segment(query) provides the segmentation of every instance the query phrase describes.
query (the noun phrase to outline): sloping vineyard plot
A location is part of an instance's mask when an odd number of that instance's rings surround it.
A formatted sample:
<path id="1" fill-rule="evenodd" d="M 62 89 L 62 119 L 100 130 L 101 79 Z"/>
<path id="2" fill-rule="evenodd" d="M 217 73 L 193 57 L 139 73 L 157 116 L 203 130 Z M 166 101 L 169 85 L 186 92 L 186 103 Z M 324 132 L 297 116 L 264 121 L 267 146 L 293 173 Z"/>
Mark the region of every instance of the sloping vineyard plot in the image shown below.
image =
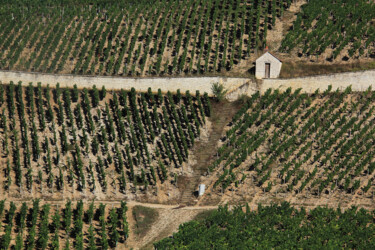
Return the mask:
<path id="1" fill-rule="evenodd" d="M 30 84 L 26 87 L 11 82 L 10 85 L 0 85 L 0 143 L 2 177 L 1 190 L 10 196 L 14 195 L 24 197 L 46 195 L 55 196 L 59 199 L 72 196 L 77 192 L 83 195 L 93 194 L 97 197 L 119 197 L 140 191 L 157 192 L 157 185 L 167 184 L 169 178 L 172 182 L 182 172 L 181 167 L 188 159 L 190 149 L 200 134 L 200 130 L 205 122 L 205 117 L 210 115 L 211 107 L 207 94 L 201 95 L 198 90 L 193 96 L 188 91 L 183 95 L 178 91 L 176 95 L 169 93 L 163 95 L 160 90 L 156 94 L 150 90 L 146 93 L 136 93 L 134 89 L 128 92 L 124 91 L 107 93 L 105 88 L 98 90 L 95 86 L 91 89 L 61 89 L 58 85 L 53 90 Z"/>
<path id="2" fill-rule="evenodd" d="M 164 0 L 150 1 L 104 1 L 96 0 L 88 2 L 83 0 L 75 1 L 60 1 L 24 0 L 13 2 L 2 0 L 0 7 L 0 69 L 27 70 L 42 72 L 58 72 L 80 74 L 113 75 L 133 76 L 137 75 L 200 74 L 208 72 L 219 72 L 230 69 L 241 60 L 246 58 L 257 48 L 262 48 L 266 43 L 267 30 L 271 29 L 277 20 L 290 5 L 291 0 L 264 0 L 260 1 L 246 0 L 192 0 L 168 1 Z"/>
<path id="3" fill-rule="evenodd" d="M 97 205 L 93 203 L 86 205 L 81 201 L 74 203 L 68 201 L 64 206 L 57 206 L 48 204 L 41 204 L 40 200 L 35 200 L 31 203 L 24 203 L 17 205 L 11 201 L 9 205 L 2 200 L 0 203 L 0 216 L 2 223 L 0 241 L 1 249 L 104 249 L 115 248 L 123 245 L 129 236 L 129 227 L 126 216 L 127 208 L 126 203 L 123 202 L 119 205 L 111 208 L 101 203 Z"/>
<path id="4" fill-rule="evenodd" d="M 341 248 L 356 249 L 369 249 L 374 247 L 375 242 L 374 212 L 361 209 L 352 208 L 343 212 L 339 209 L 323 208 L 319 207 L 309 211 L 293 208 L 287 202 L 280 205 L 274 205 L 267 207 L 259 206 L 257 211 L 252 211 L 248 208 L 239 207 L 230 212 L 227 207 L 222 207 L 201 221 L 192 221 L 181 225 L 177 233 L 154 244 L 157 249 L 260 249 L 320 249 L 324 248 L 335 249 Z"/>
<path id="5" fill-rule="evenodd" d="M 310 56 L 316 56 L 318 57 L 326 52 L 326 59 L 330 60 L 339 59 L 357 58 L 363 56 L 375 56 L 375 3 L 372 1 L 359 0 L 339 1 L 328 1 L 319 0 L 315 1 L 311 1 L 303 6 L 294 23 L 291 29 L 282 42 L 281 51 L 289 52 L 296 47 L 299 54 Z"/>
<path id="6" fill-rule="evenodd" d="M 369 195 L 374 193 L 374 175 L 375 163 L 374 159 L 375 127 L 374 123 L 375 115 L 374 111 L 375 92 L 370 90 L 360 93 L 352 93 L 349 88 L 342 92 L 331 92 L 329 88 L 324 94 L 317 91 L 313 95 L 301 94 L 299 90 L 293 92 L 289 89 L 284 92 L 268 90 L 264 95 L 254 94 L 243 107 L 241 111 L 236 114 L 222 139 L 222 144 L 219 148 L 215 162 L 210 167 L 211 171 L 215 171 L 217 178 L 213 186 L 217 190 L 245 188 L 249 185 L 257 187 L 262 192 L 298 194 L 307 193 L 311 196 L 318 196 L 323 193 L 329 194 L 334 193 L 354 194 L 359 193 Z"/>

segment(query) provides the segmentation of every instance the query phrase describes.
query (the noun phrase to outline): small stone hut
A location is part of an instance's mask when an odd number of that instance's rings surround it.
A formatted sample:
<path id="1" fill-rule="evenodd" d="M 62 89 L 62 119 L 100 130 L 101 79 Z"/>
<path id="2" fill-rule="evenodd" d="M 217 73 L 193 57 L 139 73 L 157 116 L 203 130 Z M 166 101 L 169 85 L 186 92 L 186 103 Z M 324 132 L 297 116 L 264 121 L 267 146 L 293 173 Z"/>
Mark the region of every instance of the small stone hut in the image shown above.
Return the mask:
<path id="1" fill-rule="evenodd" d="M 280 74 L 282 63 L 281 61 L 270 53 L 266 52 L 256 60 L 256 65 L 255 76 L 257 79 L 278 78 Z"/>

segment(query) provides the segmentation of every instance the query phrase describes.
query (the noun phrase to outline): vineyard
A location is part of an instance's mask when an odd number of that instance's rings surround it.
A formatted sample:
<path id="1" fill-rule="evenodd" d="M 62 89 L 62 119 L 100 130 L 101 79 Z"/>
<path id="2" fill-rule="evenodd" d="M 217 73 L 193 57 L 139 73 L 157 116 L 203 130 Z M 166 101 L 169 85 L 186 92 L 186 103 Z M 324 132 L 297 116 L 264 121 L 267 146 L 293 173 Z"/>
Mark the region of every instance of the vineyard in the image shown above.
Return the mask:
<path id="1" fill-rule="evenodd" d="M 151 3 L 147 1 L 103 1 L 99 0 L 89 1 L 81 0 L 77 1 L 65 0 L 60 1 L 24 0 L 14 1 L 0 0 L 0 68 L 7 70 L 21 70 L 25 71 L 105 75 L 136 76 L 216 73 L 230 70 L 242 60 L 247 58 L 258 49 L 264 48 L 268 31 L 290 6 L 292 0 L 265 0 L 261 1 L 223 0 L 183 0 L 175 1 L 158 0 Z"/>
<path id="2" fill-rule="evenodd" d="M 257 211 L 250 211 L 249 207 L 238 207 L 230 212 L 226 206 L 220 208 L 203 221 L 192 221 L 181 225 L 177 233 L 154 244 L 156 249 L 261 249 L 332 249 L 347 248 L 372 249 L 375 243 L 374 235 L 375 231 L 374 224 L 374 211 L 358 210 L 354 207 L 343 212 L 339 209 L 323 208 L 319 207 L 309 211 L 293 208 L 287 202 L 280 205 L 274 205 L 266 207 L 259 206 Z"/>
<path id="3" fill-rule="evenodd" d="M 282 42 L 281 50 L 288 53 L 294 49 L 302 56 L 315 56 L 318 58 L 325 53 L 325 59 L 331 61 L 336 59 L 343 60 L 347 60 L 350 58 L 369 57 L 374 58 L 375 54 L 375 3 L 372 1 L 359 0 L 339 1 L 330 1 L 319 0 L 315 1 L 309 1 L 309 3 L 303 6 L 294 23 L 291 29 Z"/>
<path id="4" fill-rule="evenodd" d="M 86 206 L 82 201 L 74 203 L 69 201 L 63 206 L 43 204 L 38 200 L 34 200 L 31 204 L 23 202 L 20 206 L 12 202 L 6 204 L 3 199 L 0 203 L 0 218 L 2 222 L 2 227 L 0 241 L 1 249 L 104 249 L 114 248 L 123 244 L 129 236 L 129 227 L 126 215 L 127 208 L 126 203 L 122 202 L 120 206 L 109 208 L 104 204 L 100 203 L 97 207 L 93 202 Z"/>
<path id="5" fill-rule="evenodd" d="M 283 90 L 277 89 L 266 81 L 254 79 L 255 61 L 264 51 L 270 51 L 284 63 L 279 77 L 287 78 L 374 68 L 375 48 L 375 2 L 366 0 L 309 1 L 301 0 L 0 0 L 0 69 L 4 75 L 0 81 L 0 235 L 0 249 L 201 249 L 338 249 L 375 249 L 375 233 L 375 91 L 369 88 L 365 91 L 354 92 L 373 80 L 373 72 L 323 78 L 318 82 L 324 91 L 310 92 L 315 83 L 309 77 L 309 91 L 294 88 L 305 80 L 274 80 Z M 324 79 L 355 78 L 356 85 L 343 89 L 332 89 Z M 338 86 L 337 80 L 329 80 L 329 85 Z M 271 64 L 265 61 L 268 67 L 266 72 L 271 73 Z"/>
<path id="6" fill-rule="evenodd" d="M 233 118 L 221 140 L 214 162 L 209 166 L 213 182 L 211 188 L 219 193 L 223 192 L 228 189 L 235 193 L 253 187 L 255 193 L 270 194 L 282 197 L 286 194 L 294 196 L 312 197 L 319 197 L 323 194 L 330 195 L 360 195 L 361 199 L 374 197 L 374 146 L 375 93 L 369 89 L 365 92 L 353 93 L 349 87 L 343 92 L 333 91 L 329 88 L 321 94 L 318 89 L 314 94 L 309 95 L 300 93 L 300 89 L 293 92 L 289 89 L 284 92 L 268 90 L 262 96 L 258 93 L 253 95 Z"/>
<path id="7" fill-rule="evenodd" d="M 161 188 L 175 185 L 178 176 L 184 174 L 183 168 L 188 160 L 191 147 L 199 137 L 206 120 L 206 116 L 210 116 L 211 106 L 207 94 L 193 93 L 162 94 L 160 90 L 154 93 L 151 89 L 146 93 L 136 93 L 134 89 L 130 91 L 107 92 L 105 87 L 79 90 L 76 86 L 72 89 L 61 89 L 58 84 L 55 89 L 42 88 L 40 83 L 36 85 L 31 84 L 24 86 L 10 82 L 10 85 L 0 85 L 0 146 L 2 171 L 0 188 L 5 197 L 13 198 L 45 198 L 58 200 L 77 197 L 103 199 L 122 199 L 139 195 L 162 195 Z"/>

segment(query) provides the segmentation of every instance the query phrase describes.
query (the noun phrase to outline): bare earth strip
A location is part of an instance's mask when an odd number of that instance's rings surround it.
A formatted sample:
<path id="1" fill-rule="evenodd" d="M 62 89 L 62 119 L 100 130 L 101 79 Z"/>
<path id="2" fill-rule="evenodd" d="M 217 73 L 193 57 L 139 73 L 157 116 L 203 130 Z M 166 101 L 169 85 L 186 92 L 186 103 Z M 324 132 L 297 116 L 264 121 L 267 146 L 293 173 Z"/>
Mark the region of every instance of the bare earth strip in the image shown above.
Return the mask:
<path id="1" fill-rule="evenodd" d="M 67 87 L 72 88 L 76 84 L 80 88 L 91 88 L 95 85 L 99 88 L 105 86 L 107 90 L 118 90 L 122 89 L 129 90 L 134 87 L 136 91 L 146 92 L 150 87 L 155 93 L 160 88 L 162 92 L 167 93 L 168 91 L 176 93 L 178 89 L 183 93 L 188 90 L 193 94 L 198 89 L 202 94 L 205 92 L 212 96 L 212 84 L 218 82 L 223 84 L 226 89 L 230 92 L 247 83 L 253 81 L 249 78 L 238 78 L 216 77 L 196 77 L 154 78 L 136 78 L 110 77 L 100 76 L 102 77 L 55 74 L 34 73 L 9 71 L 0 71 L 0 83 L 8 84 L 11 80 L 15 83 L 21 81 L 26 85 L 31 82 L 36 85 L 40 81 L 43 87 L 48 84 L 53 88 L 58 82 L 61 87 Z"/>

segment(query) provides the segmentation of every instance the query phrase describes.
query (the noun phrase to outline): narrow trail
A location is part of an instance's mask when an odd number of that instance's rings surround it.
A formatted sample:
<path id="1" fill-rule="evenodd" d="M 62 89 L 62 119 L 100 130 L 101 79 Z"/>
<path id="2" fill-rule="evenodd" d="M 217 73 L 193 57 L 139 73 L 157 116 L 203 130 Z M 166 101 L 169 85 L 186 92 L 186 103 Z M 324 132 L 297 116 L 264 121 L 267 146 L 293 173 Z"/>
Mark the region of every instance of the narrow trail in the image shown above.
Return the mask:
<path id="1" fill-rule="evenodd" d="M 162 209 L 185 210 L 209 210 L 218 208 L 219 205 L 197 206 L 188 206 L 174 205 L 170 205 L 154 203 L 146 203 L 134 201 L 125 201 L 129 209 L 130 208 L 136 206 L 140 206 L 158 209 Z M 64 200 L 55 200 L 51 201 L 45 200 L 40 200 L 39 204 L 49 204 L 53 206 L 57 205 L 60 206 L 65 206 L 65 205 L 68 200 L 68 199 Z M 94 204 L 97 205 L 101 203 L 106 204 L 117 206 L 115 205 L 121 205 L 122 200 L 93 200 Z M 22 199 L 19 200 L 5 200 L 5 204 L 8 205 L 12 202 L 16 204 L 20 204 L 24 202 L 27 204 L 32 204 L 33 200 L 29 199 L 28 200 Z M 89 200 L 84 200 L 84 204 L 89 204 L 93 201 Z M 79 201 L 79 199 L 76 200 L 72 199 L 71 200 L 73 203 L 77 201 Z"/>
<path id="2" fill-rule="evenodd" d="M 188 90 L 193 94 L 197 89 L 202 93 L 206 92 L 212 97 L 212 83 L 216 82 L 220 82 L 224 83 L 226 89 L 233 90 L 242 85 L 250 80 L 250 78 L 242 77 L 209 76 L 175 77 L 132 77 L 110 76 L 77 75 L 71 74 L 55 74 L 35 72 L 13 71 L 0 70 L 0 80 L 2 84 L 9 84 L 11 80 L 15 83 L 21 81 L 26 86 L 30 82 L 35 84 L 41 82 L 42 87 L 46 87 L 48 83 L 51 88 L 55 88 L 56 84 L 59 83 L 61 87 L 73 88 L 75 83 L 80 88 L 92 88 L 94 84 L 99 88 L 105 86 L 107 90 L 120 90 L 122 89 L 129 90 L 134 87 L 137 92 L 147 92 L 150 86 L 156 94 L 158 88 L 160 88 L 163 93 L 167 93 L 168 91 L 175 92 L 179 89 L 183 94 Z"/>
<path id="3" fill-rule="evenodd" d="M 141 206 L 153 208 L 162 209 L 184 210 L 208 210 L 215 209 L 219 207 L 219 205 L 198 206 L 189 206 L 167 205 L 161 204 L 147 203 L 143 203 L 134 201 L 130 201 L 126 203 L 128 207 L 133 207 L 138 205 Z"/>
<path id="4" fill-rule="evenodd" d="M 193 153 L 196 158 L 196 163 L 192 167 L 193 171 L 193 175 L 187 178 L 185 187 L 180 200 L 180 205 L 192 206 L 197 204 L 197 191 L 201 176 L 202 176 L 206 173 L 209 166 L 217 149 L 217 144 L 222 135 L 224 127 L 230 122 L 233 116 L 238 110 L 240 105 L 234 103 L 230 103 L 225 101 L 220 103 L 212 102 L 212 114 L 210 118 L 212 125 L 208 140 L 195 142 L 196 143 L 193 149 Z"/>

